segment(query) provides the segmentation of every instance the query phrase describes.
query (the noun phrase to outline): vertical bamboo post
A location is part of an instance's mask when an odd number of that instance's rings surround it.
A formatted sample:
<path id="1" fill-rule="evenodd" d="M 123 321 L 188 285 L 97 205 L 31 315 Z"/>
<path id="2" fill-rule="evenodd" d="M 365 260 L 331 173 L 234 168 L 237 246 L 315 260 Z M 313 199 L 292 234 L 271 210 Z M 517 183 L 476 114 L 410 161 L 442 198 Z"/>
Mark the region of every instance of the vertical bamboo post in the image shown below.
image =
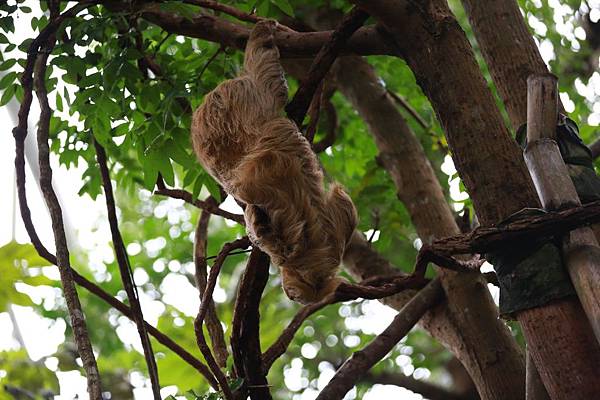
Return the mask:
<path id="1" fill-rule="evenodd" d="M 557 108 L 557 79 L 554 75 L 546 73 L 530 75 L 527 81 L 528 86 L 527 133 L 528 143 L 524 156 L 535 186 L 544 208 L 550 210 L 580 205 L 581 203 L 560 152 L 556 140 Z M 571 231 L 562 238 L 564 260 L 573 284 L 596 337 L 600 343 L 600 248 L 591 227 L 584 227 Z"/>

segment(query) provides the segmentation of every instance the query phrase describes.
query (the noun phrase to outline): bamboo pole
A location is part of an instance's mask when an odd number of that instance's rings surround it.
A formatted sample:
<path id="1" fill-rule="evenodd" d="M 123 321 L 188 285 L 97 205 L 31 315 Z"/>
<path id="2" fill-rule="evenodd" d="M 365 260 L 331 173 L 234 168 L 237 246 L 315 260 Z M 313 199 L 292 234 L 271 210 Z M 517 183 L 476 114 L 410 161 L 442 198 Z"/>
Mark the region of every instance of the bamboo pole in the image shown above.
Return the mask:
<path id="1" fill-rule="evenodd" d="M 526 162 L 542 204 L 546 210 L 551 210 L 582 205 L 561 155 L 556 140 L 557 108 L 557 79 L 554 75 L 546 73 L 530 75 L 527 81 L 528 87 L 527 132 L 528 144 L 524 154 Z M 562 238 L 563 257 L 573 284 L 594 332 L 596 338 L 600 343 L 600 248 L 591 227 L 582 227 L 568 233 Z"/>

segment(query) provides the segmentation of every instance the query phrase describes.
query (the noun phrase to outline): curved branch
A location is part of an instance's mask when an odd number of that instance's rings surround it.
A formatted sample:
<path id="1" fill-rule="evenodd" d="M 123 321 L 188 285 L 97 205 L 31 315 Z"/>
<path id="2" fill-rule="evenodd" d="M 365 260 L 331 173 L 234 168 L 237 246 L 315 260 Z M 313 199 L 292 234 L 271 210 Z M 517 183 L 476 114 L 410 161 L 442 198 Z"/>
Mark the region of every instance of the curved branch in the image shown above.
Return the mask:
<path id="1" fill-rule="evenodd" d="M 396 316 L 390 325 L 370 343 L 362 349 L 353 354 L 338 370 L 331 380 L 320 393 L 316 400 L 325 400 L 342 399 L 345 395 L 363 375 L 367 371 L 379 361 L 410 331 L 423 315 L 427 311 L 438 303 L 441 298 L 441 283 L 439 279 L 435 279 L 413 297 Z"/>
<path id="2" fill-rule="evenodd" d="M 600 139 L 597 139 L 596 141 L 592 143 L 589 147 L 592 153 L 592 156 L 594 160 L 600 156 Z"/>
<path id="3" fill-rule="evenodd" d="M 159 377 L 154 353 L 151 342 L 146 329 L 142 309 L 140 304 L 138 292 L 133 275 L 124 242 L 119 229 L 116 208 L 116 204 L 113 192 L 107 161 L 106 152 L 93 136 L 92 139 L 96 152 L 96 156 L 101 175 L 112 239 L 115 253 L 123 286 L 126 292 L 131 307 L 133 319 L 136 325 L 141 342 L 151 384 L 153 396 L 155 400 L 161 400 Z"/>
<path id="4" fill-rule="evenodd" d="M 249 247 L 250 243 L 248 237 L 243 237 L 234 241 L 224 244 L 211 269 L 205 289 L 203 293 L 198 313 L 194 321 L 194 328 L 197 344 L 205 358 L 209 367 L 219 383 L 220 388 L 227 400 L 232 400 L 233 396 L 225 376 L 218 365 L 205 339 L 203 329 L 203 323 L 210 306 L 218 275 L 225 260 L 231 251 L 236 249 Z"/>
<path id="5" fill-rule="evenodd" d="M 177 199 L 185 200 L 185 202 L 203 210 L 210 212 L 212 214 L 217 215 L 244 225 L 245 223 L 243 215 L 232 213 L 224 210 L 219 207 L 216 204 L 198 199 L 194 199 L 192 193 L 181 189 L 171 189 L 157 183 L 158 188 L 153 193 Z"/>
<path id="6" fill-rule="evenodd" d="M 394 385 L 405 388 L 413 392 L 420 394 L 430 400 L 474 400 L 473 396 L 456 393 L 438 385 L 424 381 L 418 380 L 412 377 L 404 375 L 403 373 L 383 372 L 379 373 L 368 373 L 360 380 L 372 384 Z"/>
<path id="7" fill-rule="evenodd" d="M 367 13 L 356 7 L 355 7 L 344 17 L 329 39 L 321 48 L 310 66 L 307 77 L 301 83 L 293 98 L 286 107 L 287 116 L 300 127 L 311 102 L 319 85 L 329 70 L 338 55 L 350 38 L 363 24 L 369 16 Z M 277 42 L 279 48 L 281 45 Z"/>
<path id="8" fill-rule="evenodd" d="M 194 258 L 195 270 L 194 277 L 201 301 L 206 288 L 207 284 L 207 257 L 206 257 L 208 226 L 211 214 L 206 211 L 202 211 L 196 229 L 194 245 Z M 224 336 L 223 328 L 217 315 L 215 305 L 213 299 L 209 298 L 208 310 L 206 316 L 205 321 L 217 362 L 222 369 L 226 367 L 228 355 L 227 345 Z M 206 202 L 217 203 L 211 196 Z"/>
<path id="9" fill-rule="evenodd" d="M 24 226 L 33 229 L 29 208 L 23 207 L 25 196 L 24 144 L 28 129 L 27 122 L 32 101 L 32 94 L 34 83 L 41 110 L 38 126 L 38 141 L 40 172 L 40 184 L 46 203 L 49 208 L 57 251 L 56 263 L 59 267 L 60 276 L 74 337 L 82 360 L 87 380 L 87 385 L 90 398 L 100 399 L 102 395 L 99 372 L 87 330 L 85 319 L 74 283 L 70 265 L 69 255 L 62 218 L 62 211 L 52 187 L 52 171 L 49 164 L 49 147 L 48 143 L 49 125 L 52 112 L 49 105 L 44 79 L 49 55 L 56 43 L 55 32 L 62 22 L 77 15 L 82 10 L 96 3 L 88 1 L 72 7 L 59 16 L 57 4 L 50 4 L 50 22 L 29 45 L 25 67 L 21 80 L 24 94 L 18 114 L 18 125 L 13 130 L 16 148 L 15 165 L 21 214 L 24 220 L 29 219 Z M 35 237 L 39 241 L 36 233 Z"/>
<path id="10" fill-rule="evenodd" d="M 161 10 L 159 3 L 147 3 L 139 11 L 142 18 L 154 24 L 171 33 L 202 39 L 239 49 L 244 49 L 251 29 L 218 17 L 207 15 L 197 15 L 191 19 Z M 292 58 L 311 56 L 317 54 L 321 47 L 331 39 L 332 31 L 310 32 L 297 32 L 289 30 L 281 30 L 276 33 L 276 42 L 283 57 Z M 368 55 L 385 54 L 390 55 L 397 54 L 395 50 L 372 25 L 358 29 L 341 49 L 341 54 L 353 54 Z M 128 6 L 122 2 L 106 2 L 107 6 L 110 10 L 128 12 Z"/>
<path id="11" fill-rule="evenodd" d="M 260 319 L 259 308 L 261 297 L 268 280 L 270 260 L 268 255 L 257 248 L 254 248 L 248 259 L 247 265 L 239 285 L 233 313 L 231 339 L 230 337 L 235 369 L 238 377 L 244 380 L 241 396 L 245 398 L 249 395 L 251 400 L 268 400 L 272 399 L 266 377 L 267 373 L 263 366 L 263 360 L 261 356 L 260 335 Z"/>

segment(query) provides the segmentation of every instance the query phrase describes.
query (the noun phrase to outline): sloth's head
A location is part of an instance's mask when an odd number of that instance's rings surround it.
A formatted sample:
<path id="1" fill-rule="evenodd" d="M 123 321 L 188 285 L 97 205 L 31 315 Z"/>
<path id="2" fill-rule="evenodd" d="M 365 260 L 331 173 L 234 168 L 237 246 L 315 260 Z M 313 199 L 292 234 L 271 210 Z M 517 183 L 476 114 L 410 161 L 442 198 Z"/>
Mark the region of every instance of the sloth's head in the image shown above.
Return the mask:
<path id="1" fill-rule="evenodd" d="M 312 277 L 303 275 L 299 273 L 294 268 L 280 268 L 281 273 L 283 290 L 291 300 L 304 304 L 309 304 L 317 302 L 321 300 L 329 294 L 334 292 L 343 279 L 335 276 Z M 337 265 L 334 267 L 326 267 L 329 271 L 337 269 Z"/>

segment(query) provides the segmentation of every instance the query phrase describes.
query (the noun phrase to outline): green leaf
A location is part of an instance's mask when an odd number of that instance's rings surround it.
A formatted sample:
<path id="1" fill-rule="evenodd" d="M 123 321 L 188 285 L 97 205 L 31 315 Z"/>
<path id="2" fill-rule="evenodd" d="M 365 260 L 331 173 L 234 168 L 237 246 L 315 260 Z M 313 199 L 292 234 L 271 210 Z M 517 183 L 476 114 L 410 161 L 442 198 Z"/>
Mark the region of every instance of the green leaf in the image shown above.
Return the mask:
<path id="1" fill-rule="evenodd" d="M 58 91 L 56 93 L 56 109 L 61 112 L 63 111 L 63 104 L 62 97 Z"/>
<path id="2" fill-rule="evenodd" d="M 210 175 L 207 175 L 204 181 L 206 187 L 209 192 L 217 201 L 218 202 L 222 202 L 220 190 L 217 183 L 214 180 Z"/>
<path id="3" fill-rule="evenodd" d="M 199 195 L 202 188 L 203 187 L 206 175 L 202 174 L 200 174 L 196 180 L 194 184 L 193 190 L 192 194 L 194 199 L 198 198 Z"/>
<path id="4" fill-rule="evenodd" d="M 293 8 L 289 2 L 288 0 L 271 0 L 271 3 L 278 7 L 278 8 L 286 14 L 293 17 L 294 16 L 294 12 Z"/>
<path id="5" fill-rule="evenodd" d="M 0 64 L 0 71 L 4 71 L 9 69 L 15 65 L 17 61 L 17 60 L 13 58 L 14 59 L 9 59 Z"/>
<path id="6" fill-rule="evenodd" d="M 10 72 L 0 79 L 0 90 L 5 90 L 8 86 L 8 85 L 12 84 L 16 77 L 17 77 L 17 73 L 13 71 Z"/>
<path id="7" fill-rule="evenodd" d="M 50 263 L 38 255 L 32 244 L 20 244 L 14 241 L 12 241 L 0 248 L 0 270 L 3 272 L 0 275 L 0 311 L 4 311 L 9 304 L 16 304 L 26 306 L 33 306 L 34 304 L 28 296 L 16 290 L 14 284 L 17 282 L 23 282 L 26 278 L 30 278 L 26 268 L 31 267 L 38 267 L 51 265 Z"/>
<path id="8" fill-rule="evenodd" d="M 24 94 L 24 90 L 22 86 L 20 85 L 15 85 L 16 87 L 15 92 L 15 96 L 18 102 L 22 103 L 23 102 Z"/>
<path id="9" fill-rule="evenodd" d="M 28 266 L 33 266 L 37 267 L 53 265 L 39 255 L 32 244 L 20 244 L 14 241 L 12 241 L 0 248 L 0 263 L 3 260 L 19 260 L 26 261 Z"/>
<path id="10" fill-rule="evenodd" d="M 184 176 L 183 185 L 184 187 L 188 187 L 190 184 L 196 180 L 200 173 L 200 169 L 199 168 L 197 169 L 188 170 Z"/>
<path id="11" fill-rule="evenodd" d="M 165 11 L 178 14 L 187 19 L 191 21 L 197 13 L 195 8 L 189 5 L 183 4 L 178 1 L 169 1 L 160 4 L 160 9 Z"/>
<path id="12" fill-rule="evenodd" d="M 229 381 L 229 386 L 232 391 L 235 391 L 242 387 L 244 380 L 243 378 L 237 378 L 237 379 Z"/>
<path id="13" fill-rule="evenodd" d="M 18 47 L 20 51 L 27 52 L 29 48 L 29 47 L 33 40 L 32 38 L 26 38 Z"/>
<path id="14" fill-rule="evenodd" d="M 3 106 L 7 104 L 12 99 L 14 94 L 15 94 L 16 86 L 18 85 L 11 85 L 5 90 L 4 91 L 1 98 L 0 99 L 0 106 Z"/>
<path id="15" fill-rule="evenodd" d="M 138 144 L 138 158 L 142 166 L 143 176 L 143 181 L 144 187 L 148 190 L 152 191 L 156 184 L 158 178 L 160 165 L 161 164 L 160 157 L 160 153 L 154 150 L 150 150 L 144 151 L 144 147 Z"/>
<path id="16" fill-rule="evenodd" d="M 26 388 L 28 392 L 35 393 L 37 399 L 42 397 L 36 395 L 43 392 L 58 393 L 59 389 L 59 383 L 56 374 L 52 371 L 45 367 L 43 360 L 36 361 L 32 361 L 29 357 L 25 349 L 0 351 L 0 368 L 4 373 L 2 379 L 2 388 L 0 388 L 0 399 L 5 400 L 17 398 L 31 398 L 28 396 L 15 397 L 8 395 L 5 390 L 9 383 L 12 387 Z"/>

